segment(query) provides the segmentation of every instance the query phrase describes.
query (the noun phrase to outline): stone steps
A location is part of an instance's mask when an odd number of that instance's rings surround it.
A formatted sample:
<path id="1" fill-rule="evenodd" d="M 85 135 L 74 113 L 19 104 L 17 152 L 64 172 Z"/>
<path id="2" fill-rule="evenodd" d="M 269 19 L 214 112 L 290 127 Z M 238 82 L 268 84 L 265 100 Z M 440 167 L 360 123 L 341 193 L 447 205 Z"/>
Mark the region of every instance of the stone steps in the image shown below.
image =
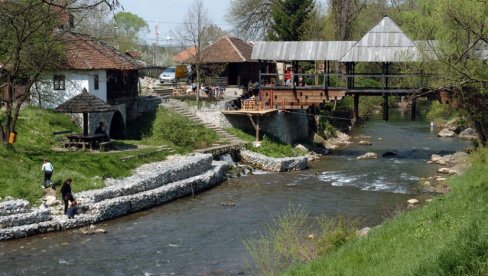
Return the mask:
<path id="1" fill-rule="evenodd" d="M 247 142 L 231 134 L 219 127 L 215 125 L 207 123 L 202 120 L 189 110 L 183 106 L 183 103 L 179 103 L 175 101 L 171 103 L 163 104 L 163 106 L 171 109 L 193 121 L 204 125 L 208 128 L 214 130 L 218 134 L 220 138 L 219 137 L 218 143 L 222 144 L 237 143 L 243 144 L 247 143 Z"/>

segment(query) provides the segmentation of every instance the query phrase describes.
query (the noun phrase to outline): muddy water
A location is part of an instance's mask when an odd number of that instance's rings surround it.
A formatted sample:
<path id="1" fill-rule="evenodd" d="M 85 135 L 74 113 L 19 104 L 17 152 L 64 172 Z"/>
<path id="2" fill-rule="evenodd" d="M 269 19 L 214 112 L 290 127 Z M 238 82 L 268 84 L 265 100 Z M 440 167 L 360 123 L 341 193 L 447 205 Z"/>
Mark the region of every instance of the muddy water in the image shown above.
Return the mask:
<path id="1" fill-rule="evenodd" d="M 305 207 L 314 216 L 326 215 L 333 216 L 340 214 L 361 219 L 365 225 L 374 225 L 382 221 L 387 213 L 404 204 L 407 199 L 418 195 L 416 186 L 421 178 L 435 174 L 436 167 L 425 163 L 433 153 L 448 153 L 467 147 L 468 143 L 453 138 L 438 139 L 426 121 L 411 122 L 398 116 L 387 123 L 377 120 L 369 121 L 365 127 L 353 131 L 353 136 L 368 135 L 374 144 L 370 146 L 352 145 L 346 149 L 337 151 L 318 162 L 314 162 L 308 171 L 277 174 L 260 174 L 228 180 L 218 187 L 198 195 L 196 199 L 186 198 L 152 209 L 100 224 L 109 233 L 95 236 L 84 236 L 77 230 L 41 235 L 13 241 L 0 242 L 0 275 L 53 275 L 62 274 L 87 275 L 253 275 L 243 240 L 258 237 L 272 219 L 280 214 L 291 204 Z M 356 156 L 372 151 L 380 154 L 390 151 L 398 155 L 393 158 L 380 158 L 376 160 L 355 160 Z M 222 205 L 223 201 L 230 204 L 235 206 Z"/>

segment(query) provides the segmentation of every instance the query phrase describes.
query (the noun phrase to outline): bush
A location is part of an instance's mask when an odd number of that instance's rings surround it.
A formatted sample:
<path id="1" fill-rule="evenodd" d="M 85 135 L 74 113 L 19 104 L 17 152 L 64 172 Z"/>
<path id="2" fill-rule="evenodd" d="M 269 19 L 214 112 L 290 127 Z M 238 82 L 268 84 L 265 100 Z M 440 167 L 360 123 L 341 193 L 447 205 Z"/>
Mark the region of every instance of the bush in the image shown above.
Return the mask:
<path id="1" fill-rule="evenodd" d="M 441 123 L 441 124 L 446 122 L 450 119 L 456 116 L 458 116 L 458 113 L 452 108 L 448 105 L 440 103 L 437 101 L 432 101 L 430 105 L 429 111 L 427 112 L 426 117 L 429 120 L 436 123 L 437 124 Z"/>
<path id="2" fill-rule="evenodd" d="M 310 218 L 308 213 L 305 209 L 290 205 L 286 211 L 279 217 L 273 220 L 272 224 L 268 226 L 266 232 L 258 238 L 245 241 L 245 245 L 256 268 L 260 275 L 274 275 L 283 270 L 291 265 L 313 260 L 320 255 L 336 250 L 340 247 L 347 241 L 355 238 L 357 229 L 354 223 L 347 222 L 343 216 L 336 219 L 323 218 Z M 318 230 L 318 235 L 312 234 Z"/>

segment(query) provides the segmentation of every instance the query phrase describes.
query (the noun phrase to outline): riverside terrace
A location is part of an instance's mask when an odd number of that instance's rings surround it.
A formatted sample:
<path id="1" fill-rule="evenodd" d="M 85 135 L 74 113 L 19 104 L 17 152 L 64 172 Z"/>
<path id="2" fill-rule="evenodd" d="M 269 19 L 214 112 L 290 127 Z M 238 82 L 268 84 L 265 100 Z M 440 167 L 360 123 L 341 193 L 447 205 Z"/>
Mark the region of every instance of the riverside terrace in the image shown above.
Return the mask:
<path id="1" fill-rule="evenodd" d="M 340 99 L 347 95 L 354 96 L 354 117 L 358 118 L 359 96 L 384 96 L 384 107 L 383 118 L 388 121 L 388 96 L 408 96 L 412 103 L 412 111 L 416 111 L 416 99 L 431 90 L 425 85 L 428 75 L 423 73 L 407 74 L 401 72 L 410 65 L 415 65 L 423 61 L 436 60 L 432 50 L 436 41 L 411 41 L 390 18 L 386 17 L 357 41 L 298 41 L 276 42 L 260 41 L 256 42 L 253 48 L 252 59 L 257 60 L 263 65 L 259 78 L 260 88 L 257 106 L 262 109 L 303 109 Z M 291 64 L 296 72 L 272 70 L 269 65 L 272 61 L 280 61 Z M 304 74 L 298 66 L 299 61 L 315 61 L 315 74 Z M 438 97 L 446 91 L 438 91 L 428 96 Z M 356 73 L 358 67 L 367 73 Z M 415 112 L 412 112 L 412 120 L 415 120 Z M 342 68 L 346 70 L 336 70 Z"/>

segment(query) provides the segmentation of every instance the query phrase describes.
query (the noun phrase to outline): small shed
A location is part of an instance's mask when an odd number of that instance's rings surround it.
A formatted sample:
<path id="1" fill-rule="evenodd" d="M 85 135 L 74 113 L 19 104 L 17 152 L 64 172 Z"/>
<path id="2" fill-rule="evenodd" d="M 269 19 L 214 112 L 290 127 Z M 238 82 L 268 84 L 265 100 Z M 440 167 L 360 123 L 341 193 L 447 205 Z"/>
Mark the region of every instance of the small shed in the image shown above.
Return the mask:
<path id="1" fill-rule="evenodd" d="M 87 90 L 83 89 L 82 93 L 72 98 L 55 108 L 55 111 L 59 112 L 68 113 L 83 113 L 83 134 L 88 135 L 88 113 L 94 113 L 111 112 L 115 111 L 113 107 L 107 104 L 96 96 L 89 94 Z"/>

